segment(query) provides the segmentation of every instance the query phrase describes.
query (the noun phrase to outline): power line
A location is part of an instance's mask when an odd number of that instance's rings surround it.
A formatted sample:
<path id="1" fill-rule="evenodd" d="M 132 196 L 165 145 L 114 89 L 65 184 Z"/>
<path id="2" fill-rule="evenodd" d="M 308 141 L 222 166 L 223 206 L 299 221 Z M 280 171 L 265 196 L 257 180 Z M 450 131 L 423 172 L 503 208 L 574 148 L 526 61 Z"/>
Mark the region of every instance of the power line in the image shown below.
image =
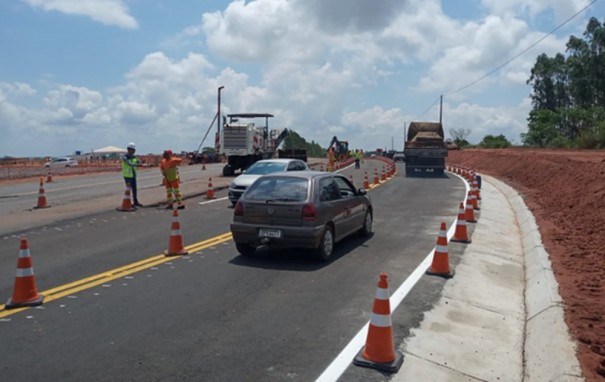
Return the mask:
<path id="1" fill-rule="evenodd" d="M 470 87 L 486 78 L 495 73 L 512 62 L 537 45 L 575 18 L 579 15 L 585 11 L 599 0 L 594 0 L 584 7 L 566 20 L 551 31 L 511 58 L 479 78 L 455 90 L 445 93 L 444 96 L 449 96 L 457 93 L 465 89 Z M 422 117 L 425 114 L 432 108 L 439 99 L 438 97 L 421 115 L 416 118 Z"/>

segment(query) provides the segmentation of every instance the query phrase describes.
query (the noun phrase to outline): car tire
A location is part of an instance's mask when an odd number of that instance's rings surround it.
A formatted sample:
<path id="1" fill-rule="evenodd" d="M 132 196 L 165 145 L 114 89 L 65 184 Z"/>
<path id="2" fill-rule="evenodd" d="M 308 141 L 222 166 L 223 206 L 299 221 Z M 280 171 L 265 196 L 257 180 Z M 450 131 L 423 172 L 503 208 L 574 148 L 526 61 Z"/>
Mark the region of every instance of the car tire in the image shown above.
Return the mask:
<path id="1" fill-rule="evenodd" d="M 252 256 L 256 252 L 256 248 L 246 243 L 236 243 L 236 248 L 239 253 L 244 256 Z"/>
<path id="2" fill-rule="evenodd" d="M 326 226 L 322 235 L 319 246 L 315 251 L 315 254 L 318 259 L 325 262 L 330 260 L 332 256 L 333 252 L 334 242 L 334 237 L 333 230 L 330 226 Z"/>
<path id="3" fill-rule="evenodd" d="M 359 231 L 359 234 L 364 237 L 368 237 L 372 234 L 372 230 L 373 216 L 372 212 L 368 210 L 365 215 L 364 219 L 364 223 L 362 227 Z"/>

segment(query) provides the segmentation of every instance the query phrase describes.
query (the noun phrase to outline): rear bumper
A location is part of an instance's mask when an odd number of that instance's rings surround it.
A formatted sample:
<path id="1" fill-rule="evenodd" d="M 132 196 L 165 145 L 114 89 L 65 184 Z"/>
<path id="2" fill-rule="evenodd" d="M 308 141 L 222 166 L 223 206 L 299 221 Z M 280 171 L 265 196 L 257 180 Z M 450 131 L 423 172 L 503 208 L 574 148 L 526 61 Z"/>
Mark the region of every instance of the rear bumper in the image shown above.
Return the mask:
<path id="1" fill-rule="evenodd" d="M 305 226 L 301 227 L 279 226 L 269 226 L 255 225 L 237 222 L 231 223 L 230 228 L 234 241 L 238 243 L 245 243 L 253 246 L 266 245 L 277 247 L 290 248 L 318 248 L 323 232 L 323 226 Z M 257 235 L 261 228 L 281 229 L 282 235 L 279 239 L 275 238 L 262 238 Z"/>

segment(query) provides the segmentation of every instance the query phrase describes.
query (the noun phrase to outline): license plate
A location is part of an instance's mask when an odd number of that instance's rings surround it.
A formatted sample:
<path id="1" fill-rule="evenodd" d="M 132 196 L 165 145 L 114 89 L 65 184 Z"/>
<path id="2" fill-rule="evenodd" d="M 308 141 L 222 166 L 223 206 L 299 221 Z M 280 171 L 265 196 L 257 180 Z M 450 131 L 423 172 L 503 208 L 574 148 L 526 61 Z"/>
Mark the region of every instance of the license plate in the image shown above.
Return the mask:
<path id="1" fill-rule="evenodd" d="M 280 238 L 282 233 L 281 230 L 273 229 L 260 229 L 259 232 L 258 236 L 261 237 L 276 238 Z"/>

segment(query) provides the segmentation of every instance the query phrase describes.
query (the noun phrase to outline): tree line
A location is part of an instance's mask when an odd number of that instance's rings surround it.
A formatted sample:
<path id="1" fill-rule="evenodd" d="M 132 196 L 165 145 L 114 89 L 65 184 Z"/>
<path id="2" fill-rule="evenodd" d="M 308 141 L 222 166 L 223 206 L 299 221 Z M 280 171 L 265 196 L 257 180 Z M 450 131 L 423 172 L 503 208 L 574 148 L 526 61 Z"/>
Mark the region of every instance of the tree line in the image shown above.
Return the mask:
<path id="1" fill-rule="evenodd" d="M 605 25 L 594 17 L 589 20 L 582 38 L 571 35 L 567 43 L 565 53 L 557 53 L 553 58 L 543 54 L 538 56 L 531 71 L 531 75 L 527 82 L 533 89 L 531 94 L 532 106 L 528 119 L 528 132 L 521 134 L 522 143 L 529 146 L 551 147 L 605 148 Z"/>

